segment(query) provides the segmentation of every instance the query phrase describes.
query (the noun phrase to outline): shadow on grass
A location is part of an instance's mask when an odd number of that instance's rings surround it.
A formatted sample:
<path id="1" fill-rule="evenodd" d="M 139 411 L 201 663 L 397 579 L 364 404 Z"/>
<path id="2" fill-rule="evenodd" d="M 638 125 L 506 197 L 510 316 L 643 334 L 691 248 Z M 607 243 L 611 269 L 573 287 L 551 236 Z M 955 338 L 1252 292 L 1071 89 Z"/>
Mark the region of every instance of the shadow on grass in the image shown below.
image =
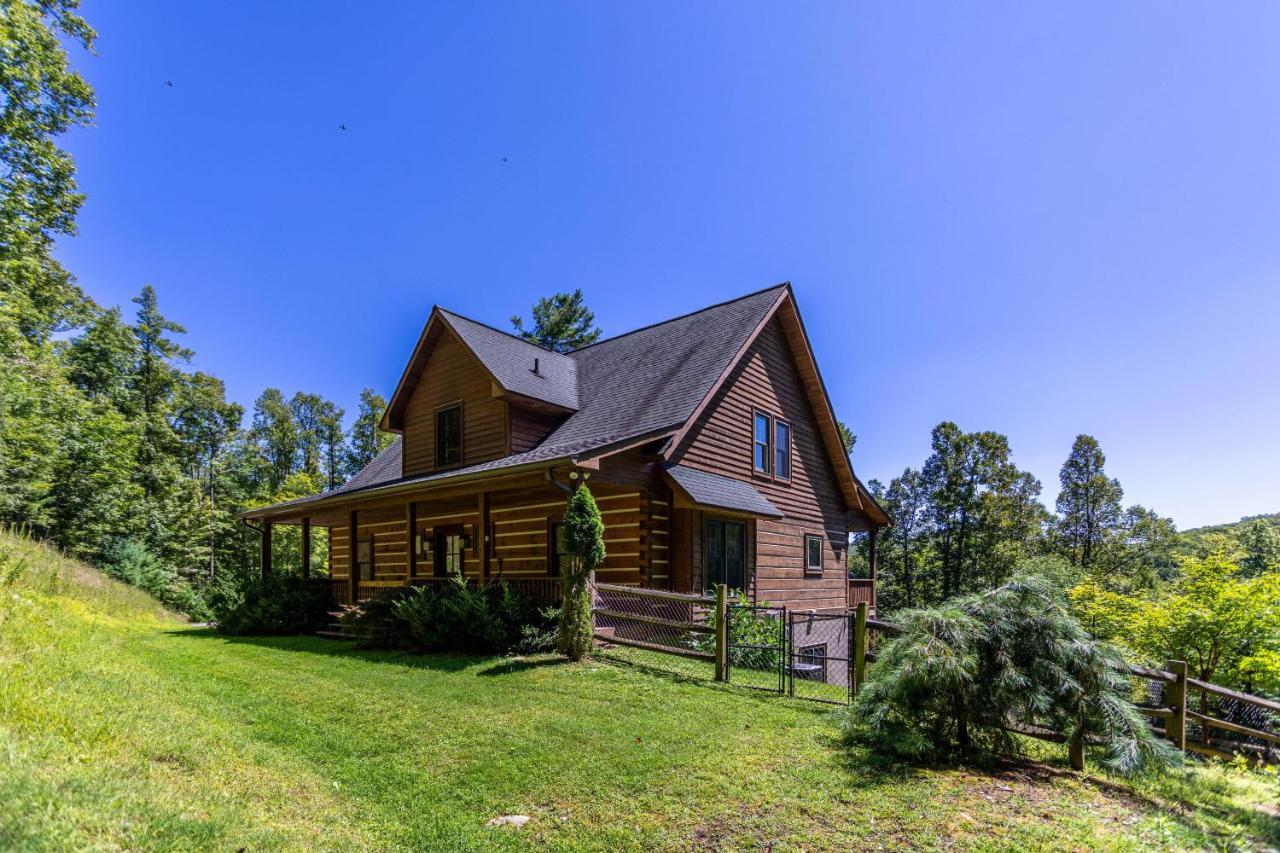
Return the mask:
<path id="1" fill-rule="evenodd" d="M 544 656 L 540 655 L 533 657 L 522 657 L 502 658 L 485 668 L 478 671 L 477 675 L 489 677 L 509 675 L 546 667 L 569 665 L 568 660 L 558 656 Z"/>
<path id="2" fill-rule="evenodd" d="M 183 639 L 220 642 L 229 645 L 246 645 L 275 650 L 355 660 L 365 662 L 439 671 L 456 672 L 470 668 L 493 657 L 455 654 L 416 655 L 403 650 L 363 649 L 351 642 L 304 635 L 233 636 L 220 633 L 212 629 L 169 630 L 167 634 Z"/>

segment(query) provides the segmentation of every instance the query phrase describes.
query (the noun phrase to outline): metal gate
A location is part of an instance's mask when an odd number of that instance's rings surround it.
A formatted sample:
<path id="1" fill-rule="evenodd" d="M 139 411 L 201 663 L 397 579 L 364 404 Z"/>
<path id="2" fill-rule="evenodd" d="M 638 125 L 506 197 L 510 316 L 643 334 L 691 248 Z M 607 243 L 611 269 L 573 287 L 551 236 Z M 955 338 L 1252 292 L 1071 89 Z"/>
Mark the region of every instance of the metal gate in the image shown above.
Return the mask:
<path id="1" fill-rule="evenodd" d="M 786 691 L 787 641 L 787 612 L 785 607 L 731 603 L 727 606 L 727 654 L 725 666 L 726 681 L 782 695 Z"/>
<path id="2" fill-rule="evenodd" d="M 787 632 L 787 691 L 790 696 L 835 704 L 848 704 L 853 698 L 853 621 L 848 613 L 791 612 L 788 617 Z"/>

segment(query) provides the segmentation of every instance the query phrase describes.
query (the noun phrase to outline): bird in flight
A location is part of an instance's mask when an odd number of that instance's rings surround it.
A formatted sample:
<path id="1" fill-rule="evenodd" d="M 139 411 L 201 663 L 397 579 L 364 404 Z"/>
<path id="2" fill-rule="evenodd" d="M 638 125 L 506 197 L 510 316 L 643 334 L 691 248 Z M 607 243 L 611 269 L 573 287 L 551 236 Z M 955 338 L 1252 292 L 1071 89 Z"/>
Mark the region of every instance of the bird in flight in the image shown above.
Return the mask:
<path id="1" fill-rule="evenodd" d="M 165 80 L 164 83 L 165 86 L 172 88 L 174 87 L 174 83 L 170 80 Z"/>
<path id="2" fill-rule="evenodd" d="M 342 132 L 347 130 L 347 126 L 345 124 L 341 124 L 340 123 L 339 128 Z"/>
<path id="3" fill-rule="evenodd" d="M 504 157 L 501 158 L 501 161 L 505 163 L 508 162 L 508 158 L 504 156 Z"/>

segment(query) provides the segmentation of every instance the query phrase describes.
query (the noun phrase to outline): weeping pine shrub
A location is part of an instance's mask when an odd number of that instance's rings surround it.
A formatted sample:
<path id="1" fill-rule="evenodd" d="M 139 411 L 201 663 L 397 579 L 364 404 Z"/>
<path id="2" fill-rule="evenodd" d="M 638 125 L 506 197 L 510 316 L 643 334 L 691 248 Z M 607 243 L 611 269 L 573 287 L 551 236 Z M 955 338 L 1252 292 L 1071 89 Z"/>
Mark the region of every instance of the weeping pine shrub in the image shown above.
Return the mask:
<path id="1" fill-rule="evenodd" d="M 595 568 L 605 559 L 606 553 L 603 539 L 604 526 L 596 503 L 589 489 L 583 483 L 569 496 L 561 529 L 562 543 L 568 554 L 567 565 L 562 567 L 562 583 L 563 597 L 557 641 L 558 652 L 577 662 L 590 653 L 592 646 L 592 626 L 590 577 Z"/>
<path id="2" fill-rule="evenodd" d="M 1021 574 L 997 589 L 981 594 L 955 598 L 936 608 L 909 610 L 896 620 L 904 632 L 878 647 L 877 658 L 845 719 L 846 739 L 866 743 L 881 752 L 912 761 L 950 760 L 1018 751 L 1018 742 L 1007 728 L 1028 725 L 1046 728 L 1071 741 L 1100 744 L 1105 754 L 1104 765 L 1120 774 L 1167 765 L 1178 758 L 1173 748 L 1157 739 L 1130 700 L 1129 680 L 1114 669 L 1125 665 L 1117 649 L 1092 639 L 1068 611 L 1063 591 L 1043 578 Z"/>

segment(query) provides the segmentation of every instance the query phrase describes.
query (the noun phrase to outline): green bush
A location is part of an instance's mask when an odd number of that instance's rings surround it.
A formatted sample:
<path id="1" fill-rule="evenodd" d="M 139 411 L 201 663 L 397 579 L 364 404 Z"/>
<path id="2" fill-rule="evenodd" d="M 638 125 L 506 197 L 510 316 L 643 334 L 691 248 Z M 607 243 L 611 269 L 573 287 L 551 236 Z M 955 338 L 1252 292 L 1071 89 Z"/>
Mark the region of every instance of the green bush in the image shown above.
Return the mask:
<path id="1" fill-rule="evenodd" d="M 782 641 L 783 621 L 780 611 L 766 610 L 772 606 L 767 602 L 761 602 L 756 608 L 745 591 L 736 591 L 736 599 L 729 602 L 728 623 L 729 659 L 731 667 L 757 670 L 776 671 L 782 666 Z M 700 650 L 709 654 L 715 654 L 715 634 L 700 634 L 697 641 Z M 718 615 L 713 608 L 708 616 L 707 625 L 714 630 L 718 623 Z"/>
<path id="2" fill-rule="evenodd" d="M 210 610 L 203 596 L 189 584 L 183 581 L 173 569 L 167 566 L 141 543 L 133 539 L 121 539 L 113 542 L 105 549 L 99 566 L 106 574 L 144 590 L 170 609 L 184 613 L 196 619 L 209 619 Z"/>
<path id="3" fill-rule="evenodd" d="M 279 635 L 312 633 L 329 621 L 332 608 L 330 585 L 326 578 L 305 578 L 293 573 L 275 572 L 264 578 L 255 574 L 246 574 L 221 586 L 211 598 L 210 606 L 219 630 L 232 635 Z"/>
<path id="4" fill-rule="evenodd" d="M 477 588 L 459 576 L 440 586 L 409 587 L 384 597 L 364 602 L 346 610 L 341 620 L 360 635 L 365 646 L 402 648 L 420 653 L 443 651 L 482 654 L 547 651 L 554 644 L 553 621 L 559 614 L 553 607 L 539 611 L 527 595 L 499 579 Z"/>
<path id="5" fill-rule="evenodd" d="M 1064 595 L 1054 582 L 1023 574 L 991 592 L 953 599 L 936 608 L 906 611 L 897 618 L 904 632 L 877 648 L 877 658 L 846 717 L 846 737 L 866 742 L 880 751 L 911 760 L 946 760 L 1017 751 L 1018 743 L 1007 727 L 1020 724 L 1041 726 L 1072 740 L 1100 743 L 1106 753 L 1105 765 L 1121 773 L 1172 762 L 1175 753 L 1154 736 L 1146 720 L 1129 701 L 1129 680 L 1114 670 L 1125 663 L 1116 649 L 1092 639 L 1068 612 Z"/>

